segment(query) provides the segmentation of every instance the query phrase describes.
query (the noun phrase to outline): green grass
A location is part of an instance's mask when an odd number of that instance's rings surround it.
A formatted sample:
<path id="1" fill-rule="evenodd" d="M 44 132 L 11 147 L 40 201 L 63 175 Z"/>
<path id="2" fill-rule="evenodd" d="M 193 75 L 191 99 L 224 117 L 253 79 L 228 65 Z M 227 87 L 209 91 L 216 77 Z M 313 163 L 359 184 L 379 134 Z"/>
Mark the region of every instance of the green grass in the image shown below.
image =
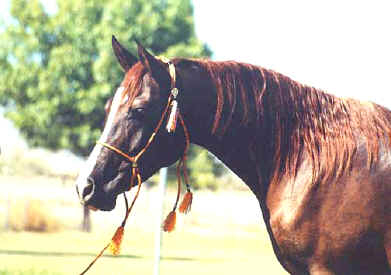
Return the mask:
<path id="1" fill-rule="evenodd" d="M 161 274 L 184 274 L 188 275 L 211 274 L 223 274 L 227 275 L 240 273 L 251 274 L 286 274 L 277 262 L 270 246 L 266 232 L 257 227 L 238 232 L 231 230 L 226 231 L 231 233 L 218 234 L 220 232 L 187 232 L 183 229 L 163 236 L 162 260 L 160 266 Z M 65 232 L 48 234 L 23 232 L 19 233 L 3 232 L 0 236 L 0 275 L 40 275 L 79 274 L 89 263 L 111 237 L 113 232 L 98 232 L 89 234 L 77 232 Z M 121 256 L 114 257 L 106 253 L 91 269 L 87 274 L 93 275 L 124 274 L 135 274 L 140 275 L 153 273 L 154 233 L 127 229 L 125 235 Z"/>
<path id="2" fill-rule="evenodd" d="M 216 193 L 197 191 L 197 198 L 194 202 L 191 214 L 184 217 L 178 216 L 177 228 L 173 233 L 163 233 L 162 261 L 160 265 L 161 275 L 195 275 L 222 274 L 226 275 L 249 274 L 267 274 L 278 275 L 286 274 L 278 262 L 272 250 L 269 238 L 259 215 L 253 215 L 259 208 L 258 202 L 249 192 L 220 192 Z M 92 212 L 92 217 L 94 232 L 89 234 L 76 231 L 65 231 L 54 233 L 0 232 L 0 275 L 58 275 L 79 274 L 93 259 L 98 252 L 105 246 L 112 236 L 123 215 L 123 206 L 119 205 L 112 213 Z M 152 203 L 155 198 L 155 190 L 143 190 L 140 198 L 135 207 L 131 220 L 127 225 L 121 255 L 116 257 L 105 253 L 86 275 L 153 274 L 154 266 L 154 222 L 157 205 Z M 40 199 L 62 224 L 67 225 L 59 228 L 73 229 L 79 227 L 81 219 L 81 209 L 76 200 L 73 185 L 68 188 L 44 178 L 0 177 L 0 181 L 5 192 L 0 197 L 0 226 L 4 225 L 7 215 L 3 215 L 9 200 L 17 204 L 21 211 L 13 214 L 12 219 L 22 222 L 26 219 L 25 209 L 30 205 L 26 203 L 34 193 Z M 167 192 L 165 200 L 170 210 L 176 192 Z"/>
<path id="3" fill-rule="evenodd" d="M 62 275 L 59 273 L 55 273 L 48 271 L 37 271 L 33 269 L 29 269 L 31 270 L 14 271 L 16 270 L 0 270 L 0 275 Z"/>

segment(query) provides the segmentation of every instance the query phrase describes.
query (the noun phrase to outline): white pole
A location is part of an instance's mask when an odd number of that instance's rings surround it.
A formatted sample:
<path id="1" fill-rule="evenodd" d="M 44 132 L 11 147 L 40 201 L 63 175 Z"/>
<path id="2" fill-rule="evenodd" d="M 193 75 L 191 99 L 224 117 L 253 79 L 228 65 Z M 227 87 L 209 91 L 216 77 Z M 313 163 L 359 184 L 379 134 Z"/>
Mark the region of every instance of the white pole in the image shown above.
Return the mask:
<path id="1" fill-rule="evenodd" d="M 167 168 L 161 168 L 160 171 L 160 177 L 158 189 L 158 199 L 157 222 L 155 232 L 155 238 L 154 261 L 154 275 L 159 275 L 160 271 L 161 246 L 162 242 L 162 232 L 161 227 L 163 216 L 164 200 L 167 178 Z"/>

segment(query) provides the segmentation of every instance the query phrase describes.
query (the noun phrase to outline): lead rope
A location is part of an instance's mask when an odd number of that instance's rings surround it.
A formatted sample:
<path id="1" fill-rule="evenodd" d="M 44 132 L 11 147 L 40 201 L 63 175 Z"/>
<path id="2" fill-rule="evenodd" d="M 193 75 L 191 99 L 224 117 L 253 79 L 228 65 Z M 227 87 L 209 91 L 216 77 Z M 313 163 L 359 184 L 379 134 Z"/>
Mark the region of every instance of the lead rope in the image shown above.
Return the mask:
<path id="1" fill-rule="evenodd" d="M 132 188 L 135 179 L 137 179 L 137 191 L 129 208 L 128 206 L 128 202 L 125 192 L 124 196 L 126 211 L 125 216 L 121 224 L 117 229 L 111 240 L 99 253 L 80 275 L 84 275 L 103 254 L 105 250 L 109 248 L 113 255 L 118 255 L 120 252 L 120 248 L 124 233 L 124 230 L 127 220 L 140 191 L 142 183 L 141 175 L 138 166 L 137 161 L 150 145 L 154 139 L 164 120 L 169 110 L 168 120 L 166 128 L 169 133 L 175 132 L 178 118 L 183 128 L 185 137 L 185 147 L 182 158 L 179 161 L 177 165 L 177 175 L 178 189 L 175 203 L 173 209 L 168 215 L 163 224 L 163 230 L 166 232 L 170 232 L 175 228 L 176 220 L 176 210 L 180 196 L 181 190 L 181 172 L 182 172 L 187 191 L 179 208 L 180 213 L 186 213 L 190 212 L 193 195 L 191 191 L 188 177 L 186 163 L 190 140 L 189 132 L 179 111 L 178 104 L 176 98 L 178 94 L 178 90 L 175 86 L 176 79 L 175 68 L 169 59 L 162 57 L 158 58 L 168 65 L 171 78 L 171 93 L 169 97 L 168 102 L 159 121 L 147 143 L 136 156 L 132 157 L 107 143 L 99 141 L 97 143 L 119 154 L 131 162 L 132 166 L 132 172 L 129 190 Z"/>

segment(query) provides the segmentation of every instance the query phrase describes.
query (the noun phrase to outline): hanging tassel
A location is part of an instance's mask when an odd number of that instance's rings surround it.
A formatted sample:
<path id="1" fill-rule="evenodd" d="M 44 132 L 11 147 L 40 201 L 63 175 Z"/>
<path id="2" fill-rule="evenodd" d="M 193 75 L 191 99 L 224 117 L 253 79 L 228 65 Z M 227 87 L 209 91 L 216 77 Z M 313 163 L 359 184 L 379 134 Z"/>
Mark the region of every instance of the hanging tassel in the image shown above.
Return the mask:
<path id="1" fill-rule="evenodd" d="M 163 230 L 166 232 L 170 232 L 174 230 L 175 229 L 176 221 L 176 214 L 175 210 L 172 210 L 169 214 L 165 220 L 163 224 Z"/>
<path id="2" fill-rule="evenodd" d="M 178 118 L 178 104 L 176 100 L 174 99 L 171 103 L 169 116 L 166 128 L 169 134 L 175 132 Z"/>
<path id="3" fill-rule="evenodd" d="M 108 247 L 111 253 L 116 256 L 117 255 L 119 255 L 122 241 L 124 233 L 124 228 L 125 227 L 121 226 L 119 227 L 118 227 Z"/>
<path id="4" fill-rule="evenodd" d="M 176 222 L 176 211 L 180 196 L 181 192 L 181 182 L 180 173 L 183 162 L 183 159 L 182 159 L 178 162 L 177 167 L 177 179 L 178 187 L 177 194 L 175 202 L 173 209 L 169 214 L 165 220 L 163 224 L 163 230 L 166 232 L 170 232 L 174 230 Z"/>
<path id="5" fill-rule="evenodd" d="M 191 206 L 193 198 L 193 195 L 191 191 L 189 190 L 188 190 L 185 195 L 179 207 L 179 212 L 185 214 L 186 214 L 191 210 Z"/>

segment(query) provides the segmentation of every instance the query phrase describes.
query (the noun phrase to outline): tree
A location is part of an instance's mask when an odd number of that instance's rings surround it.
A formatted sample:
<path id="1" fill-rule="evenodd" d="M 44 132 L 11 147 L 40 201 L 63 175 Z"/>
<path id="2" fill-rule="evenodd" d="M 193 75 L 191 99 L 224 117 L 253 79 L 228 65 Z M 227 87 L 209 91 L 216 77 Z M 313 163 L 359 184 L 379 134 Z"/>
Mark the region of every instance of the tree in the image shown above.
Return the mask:
<path id="1" fill-rule="evenodd" d="M 205 150 L 200 147 L 196 146 L 192 146 L 188 157 L 192 160 L 189 163 L 190 176 L 190 180 L 193 187 L 197 189 L 205 188 L 213 190 L 216 190 L 218 186 L 217 181 L 217 177 L 222 175 L 225 168 L 213 155 L 209 153 Z"/>
<path id="2" fill-rule="evenodd" d="M 123 74 L 111 51 L 111 35 L 115 34 L 120 41 L 135 51 L 134 38 L 138 39 L 156 54 L 163 54 L 169 57 L 174 56 L 192 57 L 207 56 L 211 54 L 210 50 L 196 38 L 194 30 L 193 12 L 190 0 L 134 0 L 130 1 L 76 0 L 58 1 L 58 11 L 52 14 L 47 13 L 39 0 L 13 0 L 11 6 L 12 21 L 5 26 L 0 36 L 0 95 L 0 103 L 6 107 L 6 116 L 12 120 L 30 145 L 55 149 L 66 148 L 79 155 L 87 155 L 99 136 L 104 116 L 104 103 L 121 81 Z"/>
<path id="3" fill-rule="evenodd" d="M 211 53 L 207 46 L 199 41 L 195 35 L 193 17 L 193 11 L 190 0 L 114 0 L 110 1 L 98 0 L 69 0 L 57 2 L 58 10 L 49 14 L 39 0 L 12 0 L 11 7 L 12 21 L 0 27 L 0 104 L 5 107 L 6 117 L 10 118 L 19 129 L 30 145 L 54 149 L 67 149 L 83 157 L 88 154 L 99 137 L 104 119 L 104 105 L 122 79 L 123 73 L 111 50 L 111 37 L 114 33 L 118 39 L 136 54 L 135 38 L 142 41 L 144 45 L 157 55 L 189 57 L 209 57 Z M 205 152 L 196 158 L 201 149 L 192 146 L 189 157 L 193 186 L 213 188 L 214 179 L 211 172 L 218 170 L 221 165 Z M 175 169 L 169 169 L 170 174 L 175 175 Z M 199 177 L 200 172 L 205 175 Z"/>

